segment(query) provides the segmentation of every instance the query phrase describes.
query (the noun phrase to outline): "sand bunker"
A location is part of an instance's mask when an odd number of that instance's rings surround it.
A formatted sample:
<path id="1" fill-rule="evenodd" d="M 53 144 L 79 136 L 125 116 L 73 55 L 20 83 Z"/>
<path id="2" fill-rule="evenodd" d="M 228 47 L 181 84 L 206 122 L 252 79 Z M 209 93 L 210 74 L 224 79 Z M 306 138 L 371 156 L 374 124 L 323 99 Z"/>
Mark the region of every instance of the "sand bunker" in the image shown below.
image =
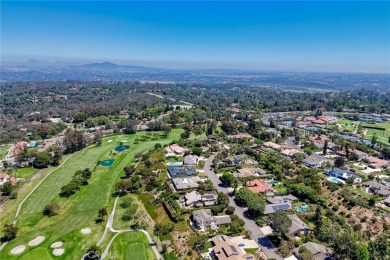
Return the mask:
<path id="1" fill-rule="evenodd" d="M 23 245 L 19 245 L 21 246 L 18 246 L 14 248 L 11 250 L 11 254 L 18 255 L 16 254 L 21 254 L 25 249 L 26 247 Z"/>
<path id="2" fill-rule="evenodd" d="M 61 247 L 63 243 L 61 242 L 56 242 L 52 244 L 51 247 L 52 248 L 57 248 Z"/>
<path id="3" fill-rule="evenodd" d="M 90 234 L 91 233 L 91 229 L 89 228 L 83 228 L 85 229 L 81 229 L 81 233 L 85 235 L 86 234 Z"/>
<path id="4" fill-rule="evenodd" d="M 110 143 L 114 140 L 108 140 L 108 143 Z"/>
<path id="5" fill-rule="evenodd" d="M 61 248 L 53 250 L 53 255 L 57 256 L 61 256 L 64 252 L 65 250 Z"/>
<path id="6" fill-rule="evenodd" d="M 43 236 L 37 236 L 37 237 L 29 242 L 28 245 L 32 247 L 32 246 L 36 246 L 42 243 L 45 239 L 45 237 Z"/>

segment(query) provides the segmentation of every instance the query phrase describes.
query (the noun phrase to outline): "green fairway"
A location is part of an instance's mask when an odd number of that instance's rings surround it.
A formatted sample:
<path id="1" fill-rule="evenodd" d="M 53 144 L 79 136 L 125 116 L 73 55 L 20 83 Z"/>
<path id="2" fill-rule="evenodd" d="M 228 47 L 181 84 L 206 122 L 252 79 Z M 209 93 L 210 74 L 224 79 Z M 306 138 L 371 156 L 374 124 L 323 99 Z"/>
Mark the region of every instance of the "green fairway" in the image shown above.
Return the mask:
<path id="1" fill-rule="evenodd" d="M 4 159 L 8 152 L 8 151 L 11 147 L 11 145 L 7 145 L 3 146 L 0 146 L 0 160 Z"/>
<path id="2" fill-rule="evenodd" d="M 156 258 L 150 246 L 146 237 L 142 232 L 137 231 L 135 232 L 129 232 L 123 233 L 117 236 L 114 241 L 109 250 L 109 255 L 113 256 L 114 254 L 116 257 L 116 259 L 126 259 L 149 260 L 156 259 Z"/>
<path id="3" fill-rule="evenodd" d="M 18 259 L 22 256 L 29 257 L 34 250 L 28 247 L 24 253 L 19 256 L 12 256 L 8 253 L 16 246 L 27 243 L 38 235 L 44 235 L 47 239 L 38 248 L 50 249 L 51 242 L 65 240 L 63 247 L 66 251 L 62 258 L 80 259 L 90 245 L 96 243 L 102 234 L 106 223 L 95 224 L 99 208 L 106 207 L 111 212 L 114 200 L 114 186 L 118 179 L 123 173 L 123 168 L 132 162 L 136 154 L 153 148 L 155 143 L 167 144 L 173 140 L 178 139 L 182 130 L 174 128 L 168 138 L 160 138 L 152 141 L 148 140 L 137 144 L 133 144 L 134 140 L 143 134 L 114 136 L 105 138 L 101 146 L 92 146 L 76 153 L 64 165 L 53 172 L 32 194 L 23 205 L 17 224 L 19 228 L 18 237 L 12 241 L 2 250 L 2 254 L 6 253 L 9 259 Z M 79 192 L 68 198 L 58 197 L 61 187 L 70 181 L 75 171 L 89 168 L 94 171 L 88 186 L 82 186 Z M 12 222 L 16 207 L 9 206 L 0 212 L 1 225 Z M 51 217 L 42 216 L 43 207 L 50 203 L 57 203 L 60 207 L 59 215 Z M 118 154 L 114 149 L 122 140 L 130 144 L 130 148 Z M 108 167 L 101 166 L 96 163 L 106 159 L 115 159 L 114 165 Z M 92 228 L 92 233 L 88 235 L 82 235 L 79 230 L 87 227 Z"/>

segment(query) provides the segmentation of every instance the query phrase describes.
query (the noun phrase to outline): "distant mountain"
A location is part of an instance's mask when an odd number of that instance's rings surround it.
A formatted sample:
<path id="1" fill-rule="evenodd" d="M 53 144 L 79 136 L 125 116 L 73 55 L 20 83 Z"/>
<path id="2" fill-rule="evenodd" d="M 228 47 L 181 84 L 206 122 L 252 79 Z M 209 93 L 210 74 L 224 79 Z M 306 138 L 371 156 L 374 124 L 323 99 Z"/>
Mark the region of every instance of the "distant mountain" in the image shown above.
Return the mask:
<path id="1" fill-rule="evenodd" d="M 32 68 L 45 67 L 50 66 L 50 64 L 46 62 L 35 59 L 31 59 L 25 62 L 19 63 L 16 65 L 18 66 Z"/>
<path id="2" fill-rule="evenodd" d="M 120 67 L 120 65 L 110 62 L 106 61 L 104 62 L 98 63 L 94 63 L 86 64 L 78 66 L 79 67 L 87 68 L 100 69 L 114 69 Z"/>

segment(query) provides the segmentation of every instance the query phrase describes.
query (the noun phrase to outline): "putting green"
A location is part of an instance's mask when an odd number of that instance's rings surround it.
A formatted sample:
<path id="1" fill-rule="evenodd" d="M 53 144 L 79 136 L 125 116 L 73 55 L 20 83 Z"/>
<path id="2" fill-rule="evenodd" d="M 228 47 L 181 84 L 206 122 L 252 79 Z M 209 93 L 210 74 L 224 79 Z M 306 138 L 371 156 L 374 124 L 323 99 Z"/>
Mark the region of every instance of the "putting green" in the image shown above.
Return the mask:
<path id="1" fill-rule="evenodd" d="M 145 235 L 142 232 L 137 231 L 133 232 L 129 232 L 123 233 L 117 236 L 114 241 L 109 250 L 111 255 L 116 254 L 117 259 L 126 259 L 149 260 L 157 259 L 156 258 L 149 244 Z"/>
<path id="2" fill-rule="evenodd" d="M 23 256 L 19 259 L 22 260 L 28 260 L 45 259 L 50 259 L 52 258 L 49 252 L 46 248 L 42 247 L 40 247 L 29 251 L 22 255 Z"/>

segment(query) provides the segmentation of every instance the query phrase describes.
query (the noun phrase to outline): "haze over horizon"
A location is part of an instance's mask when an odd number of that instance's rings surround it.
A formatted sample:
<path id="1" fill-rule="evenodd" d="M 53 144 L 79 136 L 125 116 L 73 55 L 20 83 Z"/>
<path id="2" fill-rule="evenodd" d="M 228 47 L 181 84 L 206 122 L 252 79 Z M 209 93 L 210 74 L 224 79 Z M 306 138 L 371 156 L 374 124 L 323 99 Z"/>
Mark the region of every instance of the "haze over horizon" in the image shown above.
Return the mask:
<path id="1" fill-rule="evenodd" d="M 31 59 L 85 63 L 107 61 L 120 64 L 179 69 L 217 69 L 282 70 L 338 72 L 390 72 L 390 2 L 247 2 L 243 3 L 231 2 L 113 2 L 36 2 L 2 1 L 1 6 L 2 34 L 1 57 L 2 61 L 22 62 Z"/>

